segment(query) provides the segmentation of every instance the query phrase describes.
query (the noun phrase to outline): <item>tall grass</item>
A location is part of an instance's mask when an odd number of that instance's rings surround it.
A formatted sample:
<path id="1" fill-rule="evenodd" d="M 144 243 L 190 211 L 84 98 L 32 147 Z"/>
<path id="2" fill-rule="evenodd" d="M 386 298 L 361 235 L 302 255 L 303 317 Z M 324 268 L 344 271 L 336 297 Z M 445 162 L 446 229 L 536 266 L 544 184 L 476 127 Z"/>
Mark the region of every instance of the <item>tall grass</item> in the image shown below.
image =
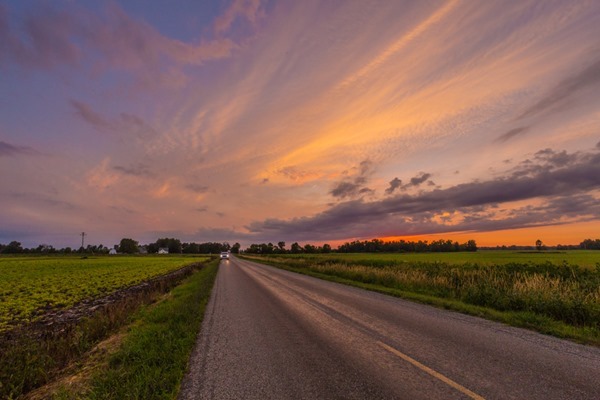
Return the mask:
<path id="1" fill-rule="evenodd" d="M 460 300 L 466 303 L 481 306 L 490 307 L 500 311 L 528 311 L 547 316 L 572 325 L 600 328 L 600 274 L 568 267 L 562 271 L 552 265 L 532 266 L 512 264 L 492 267 L 466 266 L 459 267 L 437 264 L 417 264 L 378 268 L 356 265 L 336 264 L 313 265 L 306 267 L 316 272 L 328 275 L 334 275 L 347 279 L 436 296 Z"/>
<path id="2" fill-rule="evenodd" d="M 467 264 L 459 265 L 437 262 L 401 262 L 390 265 L 363 265 L 337 262 L 316 258 L 309 259 L 278 257 L 266 257 L 270 264 L 286 266 L 301 272 L 306 271 L 356 282 L 413 293 L 454 300 L 472 305 L 485 307 L 500 311 L 525 312 L 544 317 L 573 326 L 600 332 L 600 264 L 595 269 L 583 268 L 568 264 L 558 265 L 548 262 L 540 264 L 526 263 L 511 263 L 500 265 L 489 265 Z"/>

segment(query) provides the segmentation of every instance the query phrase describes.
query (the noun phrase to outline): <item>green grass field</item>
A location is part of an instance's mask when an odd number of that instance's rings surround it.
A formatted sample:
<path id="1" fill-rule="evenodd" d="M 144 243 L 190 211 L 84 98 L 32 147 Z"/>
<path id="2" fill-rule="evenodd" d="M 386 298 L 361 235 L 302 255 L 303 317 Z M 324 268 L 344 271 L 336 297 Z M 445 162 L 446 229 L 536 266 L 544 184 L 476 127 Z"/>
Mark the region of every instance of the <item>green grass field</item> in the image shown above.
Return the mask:
<path id="1" fill-rule="evenodd" d="M 206 261 L 209 257 L 159 256 L 104 256 L 84 258 L 77 257 L 57 256 L 55 257 L 0 257 L 0 332 L 20 323 L 32 321 L 48 309 L 59 308 L 67 308 L 85 299 L 100 297 L 121 288 L 134 285 L 150 278 L 170 272 L 190 263 Z"/>
<path id="2" fill-rule="evenodd" d="M 379 266 L 418 262 L 440 262 L 454 265 L 461 264 L 495 265 L 512 263 L 527 264 L 540 264 L 548 262 L 558 265 L 570 264 L 588 268 L 593 268 L 600 263 L 600 251 L 586 250 L 577 250 L 557 252 L 533 252 L 513 251 L 481 250 L 476 252 L 429 253 L 340 253 L 318 254 L 287 254 L 283 256 L 287 259 L 299 259 L 314 260 L 318 262 L 326 261 Z M 280 255 L 272 255 L 269 257 L 277 257 Z"/>

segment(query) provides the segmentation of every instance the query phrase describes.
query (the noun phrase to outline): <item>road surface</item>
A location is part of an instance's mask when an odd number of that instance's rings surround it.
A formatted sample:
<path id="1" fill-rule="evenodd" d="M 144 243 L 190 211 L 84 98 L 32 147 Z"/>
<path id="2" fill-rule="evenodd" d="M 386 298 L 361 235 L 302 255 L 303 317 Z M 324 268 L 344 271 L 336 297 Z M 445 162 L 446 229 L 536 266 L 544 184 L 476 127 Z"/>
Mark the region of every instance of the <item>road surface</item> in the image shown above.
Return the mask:
<path id="1" fill-rule="evenodd" d="M 222 262 L 198 341 L 190 362 L 189 371 L 182 384 L 180 399 L 541 399 L 600 399 L 600 349 L 579 345 L 516 328 L 387 296 L 284 271 L 239 259 L 234 258 Z"/>

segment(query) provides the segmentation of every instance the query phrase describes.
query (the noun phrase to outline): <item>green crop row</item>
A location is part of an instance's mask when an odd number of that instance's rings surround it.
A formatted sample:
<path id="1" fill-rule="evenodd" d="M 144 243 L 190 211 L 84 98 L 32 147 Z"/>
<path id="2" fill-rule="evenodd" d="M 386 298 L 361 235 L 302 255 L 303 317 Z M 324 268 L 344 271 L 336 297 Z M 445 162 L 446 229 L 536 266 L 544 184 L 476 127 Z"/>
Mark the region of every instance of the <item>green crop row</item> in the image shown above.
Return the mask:
<path id="1" fill-rule="evenodd" d="M 546 251 L 517 251 L 495 250 L 480 250 L 476 252 L 423 253 L 339 253 L 317 254 L 298 254 L 272 255 L 268 257 L 284 257 L 287 262 L 296 262 L 293 260 L 309 260 L 314 263 L 339 263 L 374 266 L 390 266 L 408 262 L 412 263 L 416 262 L 433 263 L 439 262 L 454 265 L 470 264 L 487 265 L 495 265 L 512 263 L 536 265 L 550 263 L 561 266 L 567 264 L 594 269 L 596 265 L 600 263 L 600 251 L 588 250 Z"/>
<path id="2" fill-rule="evenodd" d="M 193 262 L 200 262 L 207 259 L 206 257 L 159 256 L 136 257 L 107 256 L 86 258 L 74 257 L 0 257 L 0 332 L 16 325 L 33 321 L 50 310 L 68 308 L 84 300 L 104 296 L 118 289 L 134 285 L 159 275 L 165 274 Z"/>

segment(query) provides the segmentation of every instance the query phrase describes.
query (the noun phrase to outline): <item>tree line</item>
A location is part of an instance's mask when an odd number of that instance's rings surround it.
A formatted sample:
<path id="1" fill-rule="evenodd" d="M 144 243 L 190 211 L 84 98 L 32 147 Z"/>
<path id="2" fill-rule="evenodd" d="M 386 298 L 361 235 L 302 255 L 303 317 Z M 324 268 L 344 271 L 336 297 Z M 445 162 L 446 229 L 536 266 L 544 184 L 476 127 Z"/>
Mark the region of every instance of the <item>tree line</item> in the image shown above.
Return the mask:
<path id="1" fill-rule="evenodd" d="M 152 254 L 158 253 L 161 248 L 168 249 L 168 253 L 185 254 L 213 254 L 225 251 L 230 251 L 234 253 L 238 253 L 241 246 L 238 242 L 232 245 L 226 242 L 216 242 L 194 243 L 182 242 L 178 239 L 174 238 L 161 238 L 154 242 L 146 244 L 141 244 L 137 241 L 130 238 L 123 238 L 118 244 L 108 247 L 102 244 L 96 245 L 89 245 L 75 249 L 70 247 L 58 248 L 46 244 L 42 244 L 36 247 L 28 248 L 23 247 L 21 243 L 17 241 L 12 241 L 8 244 L 0 244 L 0 254 L 70 254 L 74 253 L 89 254 L 108 254 L 113 250 L 119 253 L 128 254 L 147 253 Z"/>
<path id="2" fill-rule="evenodd" d="M 334 252 L 341 253 L 365 253 L 384 252 L 388 253 L 409 252 L 445 252 L 468 251 L 476 251 L 478 247 L 474 239 L 461 244 L 457 242 L 449 240 L 427 241 L 407 241 L 403 240 L 395 241 L 385 241 L 378 239 L 373 239 L 369 240 L 347 242 L 334 249 L 328 244 L 324 244 L 321 246 L 316 246 L 309 244 L 302 246 L 296 242 L 291 245 L 289 249 L 286 249 L 285 242 L 280 242 L 276 245 L 270 243 L 252 244 L 243 252 L 254 254 L 273 254 L 328 253 Z"/>
<path id="3" fill-rule="evenodd" d="M 155 242 L 144 245 L 141 245 L 136 241 L 130 238 L 123 238 L 115 248 L 119 253 L 131 254 L 140 253 L 146 253 L 153 254 L 158 253 L 160 249 L 167 249 L 168 253 L 183 254 L 213 254 L 228 251 L 235 253 L 239 252 L 241 246 L 238 242 L 232 245 L 226 242 L 206 242 L 202 243 L 188 242 L 182 242 L 178 239 L 174 238 L 163 238 L 159 239 Z"/>
<path id="4" fill-rule="evenodd" d="M 477 251 L 478 247 L 475 240 L 470 240 L 464 243 L 448 240 L 426 241 L 385 241 L 377 239 L 347 242 L 335 248 L 328 244 L 319 245 L 292 243 L 290 247 L 286 248 L 286 242 L 252 244 L 243 251 L 239 242 L 232 245 L 226 242 L 206 242 L 202 243 L 188 242 L 183 242 L 175 238 L 162 238 L 147 244 L 142 244 L 130 238 L 123 238 L 119 243 L 111 247 L 107 247 L 101 244 L 97 245 L 89 245 L 75 249 L 70 247 L 58 248 L 45 244 L 30 248 L 24 248 L 19 241 L 12 241 L 7 244 L 0 244 L 0 254 L 69 254 L 74 253 L 97 254 L 108 254 L 113 248 L 117 253 L 131 254 L 144 253 L 155 254 L 162 248 L 168 249 L 168 253 L 183 254 L 214 254 L 226 251 L 237 253 L 243 252 L 251 254 L 307 254 L 336 252 L 341 253 L 352 253 L 385 252 L 389 253 L 408 252 L 414 253 L 425 252 L 442 252 Z M 514 250 L 532 250 L 536 249 L 565 250 L 600 250 L 600 239 L 585 239 L 578 245 L 566 245 L 548 246 L 544 245 L 538 240 L 535 246 L 507 246 L 485 247 L 485 249 Z"/>

